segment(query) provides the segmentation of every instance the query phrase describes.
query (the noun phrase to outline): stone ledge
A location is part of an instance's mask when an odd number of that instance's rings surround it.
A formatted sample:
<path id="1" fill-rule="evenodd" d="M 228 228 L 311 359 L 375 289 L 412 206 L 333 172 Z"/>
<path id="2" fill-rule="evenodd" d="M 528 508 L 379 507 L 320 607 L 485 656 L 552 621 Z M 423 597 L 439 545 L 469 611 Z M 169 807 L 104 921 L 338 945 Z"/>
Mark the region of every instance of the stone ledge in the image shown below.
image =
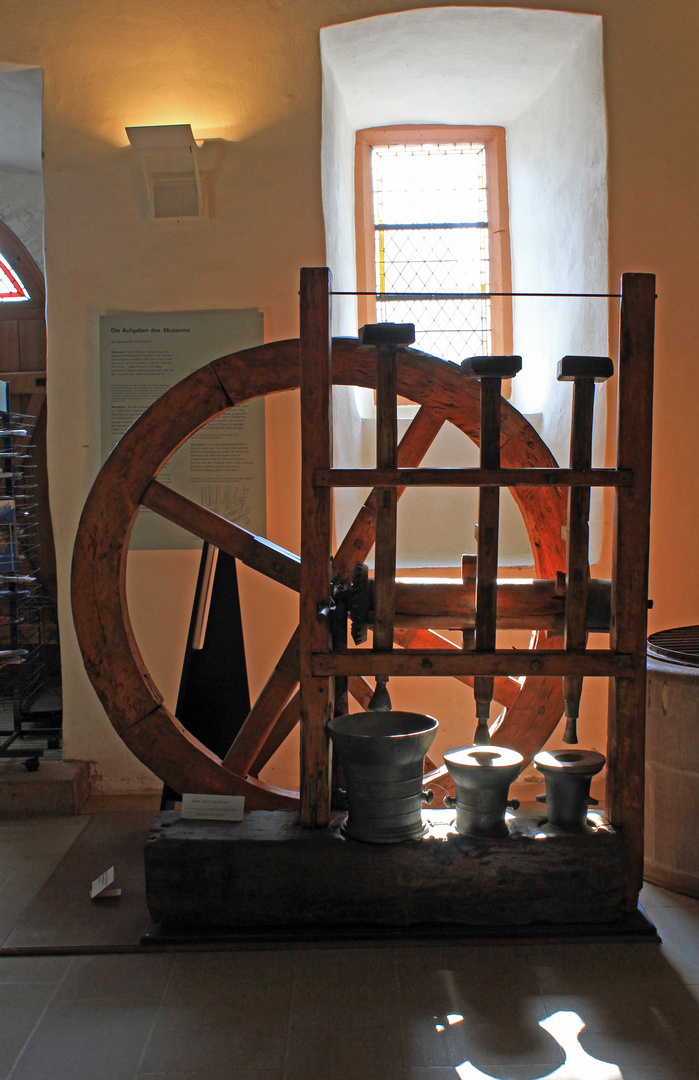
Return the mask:
<path id="1" fill-rule="evenodd" d="M 166 927 L 217 928 L 354 925 L 403 926 L 426 924 L 484 926 L 570 923 L 589 924 L 617 921 L 624 911 L 624 869 L 622 837 L 599 815 L 596 828 L 585 834 L 546 834 L 541 811 L 518 811 L 511 823 L 508 838 L 476 842 L 454 832 L 454 811 L 438 810 L 423 813 L 429 831 L 419 842 L 390 845 L 365 844 L 345 838 L 339 829 L 345 815 L 334 814 L 328 830 L 302 829 L 294 811 L 250 812 L 241 823 L 187 821 L 171 810 L 158 814 L 145 848 L 146 898 L 153 921 Z"/>
<path id="2" fill-rule="evenodd" d="M 88 762 L 74 761 L 57 762 L 40 760 L 39 770 L 32 772 L 27 771 L 21 758 L 4 761 L 0 760 L 0 819 L 13 819 L 37 816 L 72 816 L 80 812 L 90 795 L 90 771 Z"/>

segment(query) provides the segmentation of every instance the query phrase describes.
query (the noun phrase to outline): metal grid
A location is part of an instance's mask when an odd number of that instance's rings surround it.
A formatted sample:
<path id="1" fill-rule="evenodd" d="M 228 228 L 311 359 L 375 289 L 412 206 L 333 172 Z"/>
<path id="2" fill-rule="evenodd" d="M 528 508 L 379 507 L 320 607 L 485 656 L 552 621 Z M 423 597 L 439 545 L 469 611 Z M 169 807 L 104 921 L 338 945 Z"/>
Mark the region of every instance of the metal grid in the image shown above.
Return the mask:
<path id="1" fill-rule="evenodd" d="M 60 695 L 53 691 L 47 706 L 47 646 L 55 620 L 55 601 L 41 593 L 34 563 L 37 549 L 36 524 L 36 484 L 32 466 L 28 462 L 27 448 L 31 437 L 31 418 L 14 413 L 0 412 L 0 482 L 3 488 L 0 500 L 0 648 L 2 655 L 0 666 L 0 757 L 15 757 L 27 755 L 36 763 L 48 744 L 54 752 L 60 744 L 61 716 Z"/>
<path id="2" fill-rule="evenodd" d="M 487 293 L 489 286 L 489 260 L 485 160 L 485 147 L 481 144 L 433 144 L 372 147 L 372 173 L 375 232 L 376 283 L 378 293 Z M 467 356 L 490 353 L 490 299 L 448 300 L 412 300 L 394 298 L 377 301 L 377 321 L 413 322 L 416 327 L 416 347 L 457 362 Z"/>

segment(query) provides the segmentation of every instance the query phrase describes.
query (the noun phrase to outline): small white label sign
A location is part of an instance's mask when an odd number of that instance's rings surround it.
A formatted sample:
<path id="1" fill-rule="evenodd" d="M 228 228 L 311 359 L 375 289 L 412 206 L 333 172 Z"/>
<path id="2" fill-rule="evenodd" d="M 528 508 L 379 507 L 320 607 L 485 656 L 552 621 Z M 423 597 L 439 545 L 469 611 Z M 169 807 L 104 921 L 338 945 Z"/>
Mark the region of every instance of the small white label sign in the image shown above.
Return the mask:
<path id="1" fill-rule="evenodd" d="M 115 867 L 112 866 L 92 882 L 91 889 L 91 899 L 99 898 L 106 898 L 121 895 L 121 889 L 116 889 L 108 890 L 108 886 L 113 883 L 115 874 Z"/>
<path id="2" fill-rule="evenodd" d="M 241 796 L 237 796 L 210 794 L 198 794 L 186 793 L 182 795 L 181 814 L 182 818 L 193 819 L 237 821 L 243 821 L 245 799 Z"/>

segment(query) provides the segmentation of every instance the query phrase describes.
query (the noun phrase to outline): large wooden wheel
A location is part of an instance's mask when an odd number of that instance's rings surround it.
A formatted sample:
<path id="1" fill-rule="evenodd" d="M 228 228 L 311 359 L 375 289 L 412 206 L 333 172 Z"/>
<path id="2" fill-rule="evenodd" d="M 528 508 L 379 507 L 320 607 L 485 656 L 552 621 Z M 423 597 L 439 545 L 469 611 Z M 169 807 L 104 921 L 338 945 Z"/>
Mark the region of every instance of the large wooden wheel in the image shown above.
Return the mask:
<path id="1" fill-rule="evenodd" d="M 258 773 L 298 720 L 298 631 L 294 634 L 225 758 L 219 759 L 188 732 L 168 709 L 145 665 L 132 632 L 126 598 L 126 566 L 130 536 L 140 506 L 146 506 L 292 589 L 299 589 L 300 559 L 232 524 L 161 484 L 156 477 L 172 455 L 195 431 L 231 406 L 256 397 L 299 387 L 299 340 L 293 338 L 222 357 L 192 374 L 156 401 L 122 438 L 99 473 L 83 511 L 74 549 L 72 592 L 75 625 L 87 673 L 115 729 L 136 756 L 174 790 L 245 795 L 248 809 L 296 808 L 299 793 L 276 788 L 258 779 Z M 421 406 L 399 447 L 399 467 L 417 467 L 445 420 L 454 424 L 477 444 L 479 436 L 479 386 L 461 377 L 459 368 L 413 349 L 398 349 L 398 393 Z M 520 681 L 496 678 L 494 698 L 507 708 L 497 731 L 497 743 L 518 749 L 528 761 L 547 740 L 563 713 L 560 678 L 534 677 Z M 565 567 L 565 546 L 560 533 L 566 519 L 566 498 L 559 487 L 512 488 L 530 539 L 537 578 L 550 578 Z M 556 468 L 556 461 L 531 425 L 507 401 L 502 401 L 502 467 Z M 333 341 L 333 383 L 373 388 L 375 384 L 375 350 L 349 338 Z M 374 519 L 370 499 L 360 512 L 333 559 L 334 572 L 349 575 L 355 563 L 364 559 L 374 543 Z M 449 647 L 452 643 L 429 630 L 397 630 L 396 641 L 406 647 Z M 365 708 L 370 692 L 367 682 L 350 678 L 350 692 Z M 533 648 L 561 648 L 561 640 L 537 633 Z"/>

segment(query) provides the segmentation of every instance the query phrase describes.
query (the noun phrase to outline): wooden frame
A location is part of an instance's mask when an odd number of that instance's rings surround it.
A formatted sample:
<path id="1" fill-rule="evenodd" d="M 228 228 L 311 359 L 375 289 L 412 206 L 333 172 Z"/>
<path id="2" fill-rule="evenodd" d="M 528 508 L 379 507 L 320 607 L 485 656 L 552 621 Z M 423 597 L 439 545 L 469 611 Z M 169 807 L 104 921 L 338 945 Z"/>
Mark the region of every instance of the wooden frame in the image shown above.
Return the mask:
<path id="1" fill-rule="evenodd" d="M 310 693 L 319 677 L 407 675 L 425 677 L 467 674 L 474 677 L 529 674 L 570 677 L 609 676 L 607 810 L 611 823 L 623 833 L 626 907 L 635 910 L 642 881 L 643 861 L 644 770 L 649 539 L 655 278 L 649 274 L 626 274 L 622 276 L 618 373 L 617 468 L 605 471 L 615 494 L 613 569 L 611 597 L 610 646 L 608 650 L 588 650 L 575 640 L 568 649 L 554 648 L 533 658 L 527 650 L 452 651 L 419 647 L 403 652 L 392 650 L 326 650 L 301 658 L 301 671 L 310 669 L 310 678 L 301 677 L 301 694 Z M 379 468 L 353 471 L 359 486 L 382 490 L 399 488 L 407 478 L 396 469 Z M 554 467 L 545 475 L 531 476 L 533 485 L 562 484 L 565 473 L 572 489 L 586 490 L 591 470 L 562 470 Z M 487 468 L 487 486 L 480 469 L 479 487 L 508 486 L 509 476 L 499 466 Z M 333 484 L 334 471 L 329 454 L 315 485 L 320 499 Z M 327 351 L 321 382 L 332 381 L 331 354 Z M 316 445 L 317 434 L 302 429 L 302 440 Z M 330 297 L 315 293 L 315 301 L 329 310 Z M 328 523 L 325 541 L 318 544 L 321 551 L 330 547 L 331 531 Z M 568 519 L 569 531 L 587 523 Z M 571 589 L 569 604 L 575 604 L 578 594 Z M 443 483 L 436 470 L 431 482 Z M 304 781 L 302 768 L 302 820 Z"/>
<path id="2" fill-rule="evenodd" d="M 376 292 L 374 244 L 373 195 L 371 169 L 371 148 L 376 145 L 406 144 L 426 142 L 462 143 L 483 143 L 485 147 L 488 219 L 490 291 L 503 293 L 512 292 L 506 157 L 505 128 L 492 126 L 401 125 L 366 129 L 356 132 L 355 175 L 355 225 L 358 292 Z M 491 338 L 493 354 L 508 354 L 512 352 L 513 327 L 511 297 L 500 296 L 491 298 Z M 376 301 L 374 297 L 358 295 L 358 325 L 376 322 Z"/>

